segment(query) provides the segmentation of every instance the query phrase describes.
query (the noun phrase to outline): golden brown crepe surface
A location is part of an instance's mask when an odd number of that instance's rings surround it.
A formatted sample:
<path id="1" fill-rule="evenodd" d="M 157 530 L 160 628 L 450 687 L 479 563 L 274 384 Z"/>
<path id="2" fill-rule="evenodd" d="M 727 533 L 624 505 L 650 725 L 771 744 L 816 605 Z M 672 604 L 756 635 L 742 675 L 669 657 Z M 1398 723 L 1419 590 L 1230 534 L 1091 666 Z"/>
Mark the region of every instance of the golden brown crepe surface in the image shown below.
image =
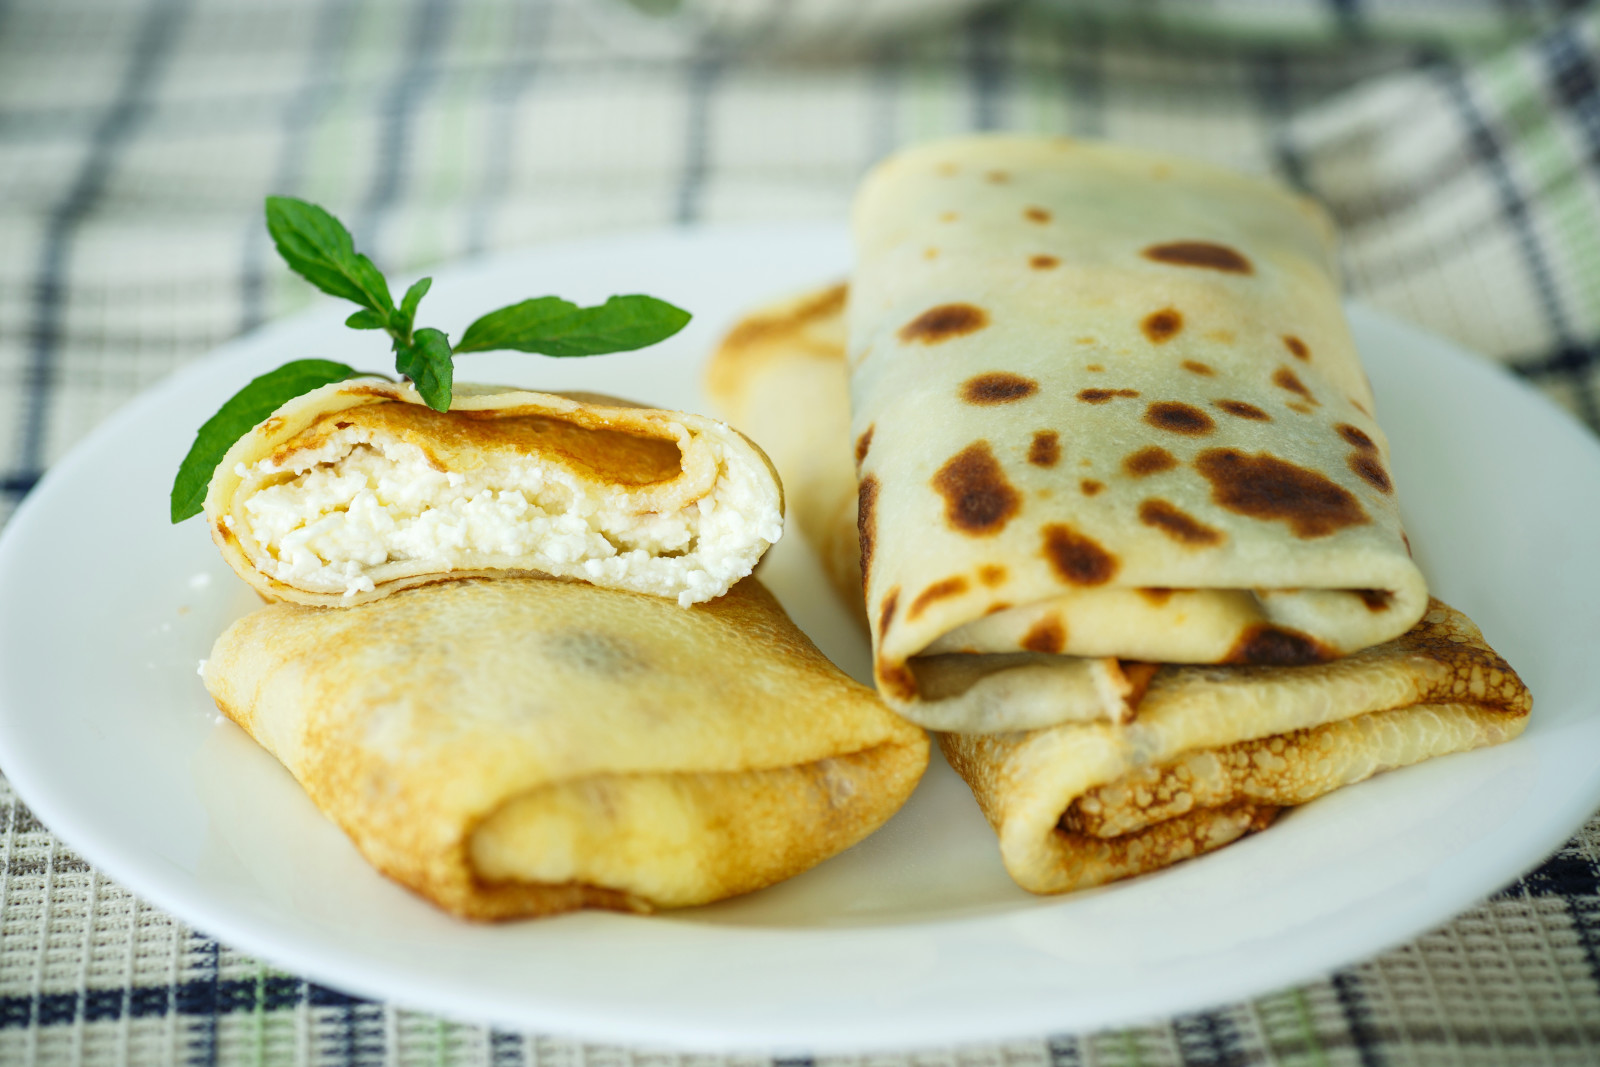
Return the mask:
<path id="1" fill-rule="evenodd" d="M 704 903 L 788 878 L 860 840 L 887 819 L 910 795 L 927 761 L 928 739 L 826 661 L 753 578 L 711 603 L 684 610 L 660 598 L 601 590 L 578 582 L 508 579 L 436 583 L 344 610 L 276 604 L 241 619 L 218 639 L 203 676 L 219 707 L 283 763 L 377 869 L 458 915 L 482 920 L 548 914 L 585 906 L 644 910 Z"/>
<path id="2" fill-rule="evenodd" d="M 898 711 L 938 729 L 995 729 L 995 722 L 954 722 L 922 704 L 910 659 L 921 654 L 1031 652 L 1163 662 L 1309 663 L 1350 652 L 1403 634 L 1426 609 L 1426 587 L 1405 546 L 1383 437 L 1340 305 L 1329 223 L 1315 206 L 1271 184 L 1181 160 L 1064 138 L 976 137 L 918 146 L 883 163 L 865 180 L 854 209 L 857 261 L 849 302 L 852 430 L 860 460 L 860 534 L 879 688 Z"/>

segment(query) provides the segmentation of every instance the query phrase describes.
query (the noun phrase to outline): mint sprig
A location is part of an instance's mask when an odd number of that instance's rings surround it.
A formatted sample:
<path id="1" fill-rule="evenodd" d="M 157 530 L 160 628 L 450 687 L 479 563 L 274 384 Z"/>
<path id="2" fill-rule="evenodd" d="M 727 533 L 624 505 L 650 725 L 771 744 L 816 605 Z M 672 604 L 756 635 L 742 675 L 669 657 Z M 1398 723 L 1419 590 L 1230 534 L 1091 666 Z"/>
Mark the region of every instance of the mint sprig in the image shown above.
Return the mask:
<path id="1" fill-rule="evenodd" d="M 385 277 L 367 257 L 357 252 L 348 230 L 324 208 L 296 198 L 273 196 L 266 199 L 266 222 L 277 249 L 290 268 L 324 292 L 360 306 L 344 323 L 355 330 L 383 330 L 390 337 L 396 372 L 413 383 L 426 405 L 440 413 L 450 409 L 455 354 L 495 350 L 512 350 L 560 357 L 596 355 L 645 348 L 678 333 L 691 319 L 689 312 L 647 295 L 615 295 L 599 306 L 584 308 L 552 295 L 531 299 L 488 313 L 471 323 L 455 347 L 441 330 L 415 327 L 416 310 L 433 283 L 427 276 L 409 287 L 396 308 Z M 214 469 L 232 445 L 284 403 L 315 388 L 363 374 L 344 365 L 320 360 L 299 360 L 253 380 L 202 426 L 177 475 L 170 499 L 174 524 L 199 513 Z"/>
<path id="2" fill-rule="evenodd" d="M 294 361 L 256 378 L 235 394 L 199 429 L 194 442 L 179 468 L 170 497 L 171 521 L 176 523 L 200 513 L 215 468 L 235 442 L 288 401 L 321 386 L 361 376 L 362 372 L 341 363 L 312 359 Z"/>

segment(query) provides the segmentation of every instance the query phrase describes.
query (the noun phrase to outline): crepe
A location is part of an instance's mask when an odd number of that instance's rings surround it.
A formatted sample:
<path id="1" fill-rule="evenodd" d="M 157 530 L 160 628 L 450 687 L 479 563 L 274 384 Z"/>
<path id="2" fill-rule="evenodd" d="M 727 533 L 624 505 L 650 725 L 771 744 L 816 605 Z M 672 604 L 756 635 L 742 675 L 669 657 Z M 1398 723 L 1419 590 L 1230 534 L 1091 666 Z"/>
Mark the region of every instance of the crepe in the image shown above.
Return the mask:
<path id="1" fill-rule="evenodd" d="M 969 785 L 999 838 L 1002 861 L 1017 884 L 1035 893 L 1060 893 L 1151 871 L 1216 848 L 1270 824 L 1282 807 L 1298 805 L 1379 772 L 1512 739 L 1523 731 L 1533 699 L 1519 678 L 1465 616 L 1435 599 L 1421 622 L 1401 637 L 1332 662 L 1290 667 L 1165 666 L 1154 675 L 1131 723 L 1070 723 L 1033 731 L 988 735 L 944 734 L 938 739 L 948 760 Z"/>
<path id="2" fill-rule="evenodd" d="M 778 471 L 791 505 L 789 516 L 823 560 L 825 571 L 862 623 L 866 624 L 860 579 L 856 473 L 850 449 L 848 379 L 844 367 L 846 286 L 841 283 L 776 301 L 747 315 L 728 332 L 706 367 L 706 389 L 719 411 L 743 432 L 758 440 Z"/>
<path id="3" fill-rule="evenodd" d="M 896 710 L 927 727 L 960 733 L 1035 728 L 1070 720 L 1127 719 L 1139 686 L 1121 662 L 1303 664 L 1330 660 L 1405 634 L 1428 607 L 1426 584 L 1409 555 L 1374 402 L 1341 311 L 1329 223 L 1317 207 L 1273 184 L 1176 159 L 1067 139 L 976 137 L 921 146 L 888 160 L 868 175 L 854 206 L 857 263 L 848 310 L 852 443 L 860 464 L 859 533 L 878 687 Z M 1051 692 L 1037 699 L 949 699 L 950 680 L 924 677 L 952 653 L 997 656 L 1004 689 Z"/>
<path id="4" fill-rule="evenodd" d="M 596 907 L 643 911 L 705 903 L 785 879 L 854 844 L 890 817 L 913 790 L 928 760 L 928 738 L 827 662 L 753 578 L 722 598 L 684 611 L 662 599 L 537 578 L 437 583 L 343 610 L 275 604 L 239 620 L 218 639 L 202 675 L 219 708 L 280 760 L 376 868 L 448 910 L 473 919 L 498 919 Z"/>
<path id="5" fill-rule="evenodd" d="M 1423 620 L 1399 637 L 1331 662 L 1282 666 L 1113 664 L 1125 681 L 1126 721 L 1076 721 L 1031 730 L 937 735 L 950 765 L 966 780 L 998 835 L 1003 863 L 1019 885 L 1038 893 L 1064 892 L 1159 869 L 1264 828 L 1283 810 L 1384 770 L 1511 739 L 1524 729 L 1532 696 L 1468 618 L 1434 599 Z M 841 430 L 848 369 L 839 332 L 842 301 L 829 290 L 759 309 L 731 332 L 709 365 L 711 392 L 735 423 L 765 443 L 791 491 L 790 511 L 848 597 L 861 604 L 860 569 L 853 554 L 835 549 L 854 533 L 852 443 Z M 1053 702 L 1072 699 L 1070 657 L 1057 654 L 950 654 L 915 658 L 922 709 L 952 707 L 985 722 L 1025 713 L 1048 716 Z"/>
<path id="6" fill-rule="evenodd" d="M 460 384 L 447 414 L 428 409 L 410 384 L 359 379 L 322 387 L 291 401 L 234 444 L 217 468 L 204 505 L 212 535 L 228 564 L 266 598 L 310 605 L 350 606 L 443 578 L 535 574 L 581 579 L 605 587 L 670 597 L 685 606 L 717 597 L 750 572 L 761 555 L 782 533 L 782 489 L 762 451 L 718 421 L 588 394 L 560 395 Z"/>

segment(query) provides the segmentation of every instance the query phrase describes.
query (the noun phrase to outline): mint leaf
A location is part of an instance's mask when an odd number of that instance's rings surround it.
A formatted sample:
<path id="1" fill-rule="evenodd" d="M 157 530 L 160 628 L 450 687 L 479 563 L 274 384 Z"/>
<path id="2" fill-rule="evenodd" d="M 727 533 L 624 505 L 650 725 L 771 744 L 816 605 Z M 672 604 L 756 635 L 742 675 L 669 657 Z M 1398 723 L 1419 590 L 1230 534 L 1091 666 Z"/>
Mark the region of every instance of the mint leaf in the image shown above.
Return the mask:
<path id="1" fill-rule="evenodd" d="M 489 313 L 470 325 L 455 348 L 456 353 L 506 349 L 563 357 L 592 355 L 640 349 L 666 339 L 681 330 L 690 320 L 691 314 L 666 302 L 646 295 L 613 296 L 602 305 L 585 309 L 555 297 L 536 298 Z"/>
<path id="2" fill-rule="evenodd" d="M 198 431 L 194 442 L 179 468 L 170 497 L 171 521 L 176 524 L 201 512 L 206 494 L 215 469 L 232 445 L 286 402 L 323 385 L 360 376 L 364 373 L 340 363 L 315 359 L 290 362 L 253 380 L 226 402 Z"/>
<path id="3" fill-rule="evenodd" d="M 449 409 L 452 397 L 453 375 L 452 354 L 447 335 L 436 329 L 424 328 L 416 331 L 410 344 L 396 346 L 396 370 L 411 379 L 427 406 L 441 413 Z"/>
<path id="4" fill-rule="evenodd" d="M 355 252 L 350 234 L 338 220 L 319 206 L 294 198 L 273 196 L 266 199 L 267 226 L 278 250 L 290 267 L 324 292 L 347 299 L 387 317 L 395 310 L 385 279 L 367 257 Z"/>
<path id="5" fill-rule="evenodd" d="M 352 314 L 344 321 L 347 327 L 360 330 L 387 329 L 387 318 L 377 312 L 363 309 Z"/>
<path id="6" fill-rule="evenodd" d="M 431 288 L 432 277 L 424 277 L 411 286 L 404 295 L 399 313 L 402 319 L 402 328 L 405 333 L 409 334 L 413 326 L 417 308 L 421 300 Z"/>

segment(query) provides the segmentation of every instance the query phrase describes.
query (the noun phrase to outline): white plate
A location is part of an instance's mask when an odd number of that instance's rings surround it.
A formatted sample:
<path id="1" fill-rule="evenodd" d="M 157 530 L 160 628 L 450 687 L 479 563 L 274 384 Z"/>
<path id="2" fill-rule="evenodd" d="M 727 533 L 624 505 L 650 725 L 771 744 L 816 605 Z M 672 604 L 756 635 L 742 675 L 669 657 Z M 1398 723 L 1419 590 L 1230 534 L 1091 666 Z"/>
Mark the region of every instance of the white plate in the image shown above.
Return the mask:
<path id="1" fill-rule="evenodd" d="M 225 941 L 327 985 L 457 1016 L 592 1038 L 716 1049 L 855 1050 L 1017 1037 L 1125 1023 L 1237 999 L 1308 978 L 1412 937 L 1496 890 L 1558 846 L 1600 803 L 1600 661 L 1589 648 L 1600 631 L 1600 449 L 1585 431 L 1525 387 L 1438 339 L 1354 307 L 1352 322 L 1381 404 L 1413 544 L 1437 593 L 1472 616 L 1533 688 L 1538 704 L 1522 740 L 1382 776 L 1299 809 L 1268 832 L 1151 877 L 1064 898 L 1034 898 L 1015 888 L 1001 869 L 995 841 L 961 783 L 937 762 L 905 810 L 864 844 L 783 885 L 716 906 L 653 917 L 592 913 L 493 927 L 455 922 L 372 872 L 273 759 L 215 714 L 194 672 L 218 631 L 256 602 L 218 558 L 200 521 L 168 525 L 167 488 L 197 424 L 246 379 L 290 358 L 322 356 L 387 370 L 383 345 L 339 326 L 347 308 L 330 305 L 231 344 L 124 408 L 48 474 L 0 539 L 0 765 L 37 815 L 90 861 L 138 893 Z M 539 292 L 594 302 L 615 291 L 651 291 L 698 313 L 690 329 L 657 350 L 590 361 L 511 355 L 466 356 L 460 377 L 552 388 L 598 387 L 668 406 L 709 410 L 698 389 L 702 358 L 741 309 L 844 273 L 849 259 L 844 233 L 828 227 L 662 232 L 550 247 L 444 272 L 423 306 L 423 320 L 457 334 L 473 314 Z M 772 556 L 770 583 L 826 652 L 860 675 L 866 651 L 793 535 Z"/>

